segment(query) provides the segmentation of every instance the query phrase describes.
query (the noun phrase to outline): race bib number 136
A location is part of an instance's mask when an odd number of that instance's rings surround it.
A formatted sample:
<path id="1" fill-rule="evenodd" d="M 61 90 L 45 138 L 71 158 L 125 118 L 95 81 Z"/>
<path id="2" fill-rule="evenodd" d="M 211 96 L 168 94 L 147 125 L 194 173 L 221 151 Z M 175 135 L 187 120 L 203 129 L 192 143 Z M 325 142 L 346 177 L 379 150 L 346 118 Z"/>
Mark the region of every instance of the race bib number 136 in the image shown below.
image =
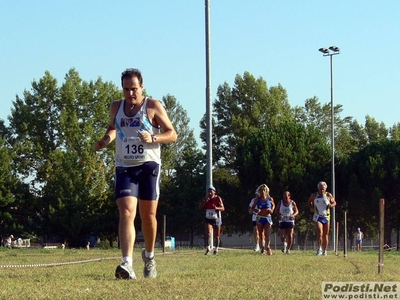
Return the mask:
<path id="1" fill-rule="evenodd" d="M 146 156 L 146 150 L 139 137 L 126 137 L 128 138 L 123 138 L 122 143 L 122 148 L 123 158 L 126 160 L 144 160 Z"/>

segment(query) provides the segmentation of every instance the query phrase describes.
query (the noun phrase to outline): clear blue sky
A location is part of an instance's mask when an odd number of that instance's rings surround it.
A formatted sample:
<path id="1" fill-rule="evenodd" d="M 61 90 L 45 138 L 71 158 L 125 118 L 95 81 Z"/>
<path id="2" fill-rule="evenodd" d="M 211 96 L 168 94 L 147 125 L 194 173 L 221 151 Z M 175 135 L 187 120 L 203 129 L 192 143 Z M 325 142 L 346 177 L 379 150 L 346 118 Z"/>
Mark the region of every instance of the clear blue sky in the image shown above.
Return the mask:
<path id="1" fill-rule="evenodd" d="M 211 57 L 212 95 L 215 100 L 217 87 L 226 82 L 232 87 L 235 76 L 248 71 L 256 77 L 263 77 L 269 86 L 280 84 L 287 90 L 290 106 L 303 105 L 306 99 L 317 95 L 321 103 L 330 103 L 330 86 L 329 57 L 323 57 L 318 48 L 335 45 L 341 48 L 341 54 L 334 57 L 334 104 L 342 104 L 344 108 L 343 116 L 352 116 L 363 125 L 367 114 L 390 127 L 400 121 L 397 105 L 399 98 L 400 65 L 398 55 L 400 47 L 400 1 L 352 1 L 344 0 L 330 1 L 310 0 L 304 1 L 292 0 L 278 1 L 256 0 L 245 1 L 231 0 L 211 0 Z M 137 67 L 143 72 L 145 88 L 156 100 L 167 94 L 174 95 L 187 112 L 197 138 L 199 133 L 199 122 L 205 111 L 205 0 L 149 0 L 143 1 L 103 0 L 38 1 L 24 0 L 12 1 L 0 0 L 0 119 L 7 120 L 16 94 L 22 97 L 24 89 L 30 89 L 32 80 L 41 78 L 47 70 L 62 83 L 68 70 L 74 66 L 84 81 L 95 80 L 100 76 L 105 80 L 119 85 L 121 72 L 127 67 Z"/>

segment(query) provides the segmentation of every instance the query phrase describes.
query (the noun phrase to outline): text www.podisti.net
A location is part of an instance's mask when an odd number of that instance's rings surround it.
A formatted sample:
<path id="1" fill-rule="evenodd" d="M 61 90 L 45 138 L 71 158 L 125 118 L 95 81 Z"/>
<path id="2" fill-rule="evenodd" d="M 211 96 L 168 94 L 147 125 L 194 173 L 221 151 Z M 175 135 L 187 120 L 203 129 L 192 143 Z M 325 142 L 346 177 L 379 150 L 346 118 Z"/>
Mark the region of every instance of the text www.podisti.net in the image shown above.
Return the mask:
<path id="1" fill-rule="evenodd" d="M 400 282 L 322 282 L 321 288 L 322 294 L 322 299 L 400 299 L 400 291 L 399 293 Z"/>

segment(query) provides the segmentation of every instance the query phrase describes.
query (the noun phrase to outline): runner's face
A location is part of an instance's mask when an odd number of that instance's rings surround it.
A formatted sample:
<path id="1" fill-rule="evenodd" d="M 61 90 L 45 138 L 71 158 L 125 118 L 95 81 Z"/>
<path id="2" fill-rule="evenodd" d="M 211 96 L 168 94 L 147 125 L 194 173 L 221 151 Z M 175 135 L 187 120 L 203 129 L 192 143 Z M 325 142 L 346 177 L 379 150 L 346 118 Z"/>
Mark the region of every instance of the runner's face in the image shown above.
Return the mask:
<path id="1" fill-rule="evenodd" d="M 215 195 L 215 191 L 212 189 L 208 189 L 209 196 L 212 197 Z"/>
<path id="2" fill-rule="evenodd" d="M 262 198 L 266 198 L 267 194 L 267 190 L 265 188 L 260 190 L 260 195 Z"/>
<path id="3" fill-rule="evenodd" d="M 283 195 L 283 199 L 286 200 L 290 199 L 290 193 L 289 192 L 285 192 Z"/>
<path id="4" fill-rule="evenodd" d="M 130 105 L 134 105 L 138 104 L 142 101 L 143 95 L 142 97 L 143 85 L 140 85 L 139 81 L 137 77 L 131 77 L 129 78 L 124 78 L 122 86 L 123 86 L 123 90 L 124 96 L 127 101 Z"/>
<path id="5" fill-rule="evenodd" d="M 319 187 L 319 193 L 322 194 L 326 192 L 326 187 L 323 185 L 319 185 L 318 189 Z"/>

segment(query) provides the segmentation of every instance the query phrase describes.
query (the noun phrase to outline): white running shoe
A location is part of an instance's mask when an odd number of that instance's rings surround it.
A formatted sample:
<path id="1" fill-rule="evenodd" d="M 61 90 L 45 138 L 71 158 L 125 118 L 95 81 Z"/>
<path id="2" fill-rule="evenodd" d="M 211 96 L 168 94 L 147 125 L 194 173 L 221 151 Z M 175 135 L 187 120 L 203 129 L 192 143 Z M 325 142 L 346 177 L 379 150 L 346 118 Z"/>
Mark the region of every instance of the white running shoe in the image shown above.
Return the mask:
<path id="1" fill-rule="evenodd" d="M 327 251 L 325 251 L 327 250 L 323 251 L 323 256 L 327 256 Z"/>
<path id="2" fill-rule="evenodd" d="M 126 262 L 122 262 L 116 269 L 115 274 L 116 279 L 136 279 L 136 276 L 134 272 L 132 267 Z"/>
<path id="3" fill-rule="evenodd" d="M 287 249 L 287 242 L 284 242 L 282 252 L 285 253 Z"/>
<path id="4" fill-rule="evenodd" d="M 257 245 L 252 249 L 256 252 L 259 252 L 260 250 L 260 249 L 259 245 Z"/>
<path id="5" fill-rule="evenodd" d="M 321 256 L 322 254 L 322 249 L 318 249 L 317 253 L 316 254 L 317 256 Z"/>

